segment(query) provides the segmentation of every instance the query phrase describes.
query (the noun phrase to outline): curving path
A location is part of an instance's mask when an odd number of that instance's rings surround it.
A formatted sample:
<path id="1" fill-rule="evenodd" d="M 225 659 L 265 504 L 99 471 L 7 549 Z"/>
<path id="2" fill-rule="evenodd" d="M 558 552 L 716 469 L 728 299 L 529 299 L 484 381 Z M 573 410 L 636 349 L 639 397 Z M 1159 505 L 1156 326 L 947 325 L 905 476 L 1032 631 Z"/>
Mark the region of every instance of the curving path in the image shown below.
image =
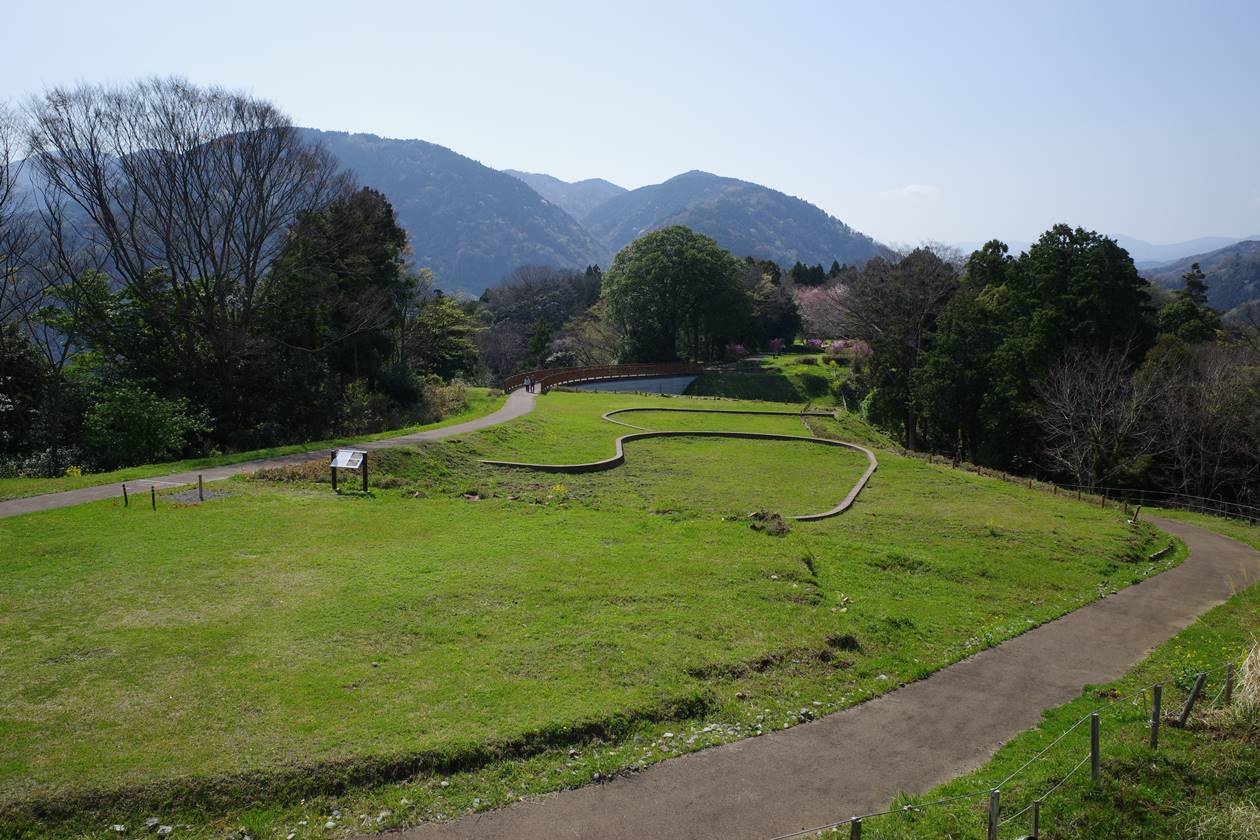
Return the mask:
<path id="1" fill-rule="evenodd" d="M 800 521 L 814 521 L 835 516 L 850 508 L 877 468 L 878 463 L 872 451 L 857 444 L 817 437 L 767 433 L 695 430 L 691 431 L 655 431 L 614 419 L 612 415 L 642 411 L 711 414 L 810 417 L 831 417 L 835 415 L 823 412 L 798 412 L 644 407 L 619 409 L 605 413 L 602 418 L 613 423 L 642 431 L 620 436 L 614 442 L 615 453 L 611 458 L 575 464 L 550 464 L 494 460 L 481 460 L 488 465 L 553 473 L 587 473 L 611 469 L 625 463 L 624 444 L 631 441 L 669 437 L 696 437 L 801 442 L 852 449 L 864 453 L 869 464 L 846 496 L 838 505 L 821 513 L 798 515 L 789 518 Z"/>
<path id="2" fill-rule="evenodd" d="M 1184 539 L 1192 552 L 1184 564 L 872 701 L 796 727 L 661 762 L 645 771 L 445 823 L 429 823 L 392 835 L 396 840 L 503 839 L 668 840 L 759 840 L 880 810 L 899 792 L 921 793 L 986 761 L 1001 743 L 1038 723 L 1044 710 L 1078 697 L 1083 685 L 1117 679 L 1152 650 L 1243 586 L 1260 579 L 1260 554 L 1244 545 L 1188 524 L 1150 517 L 1159 527 Z"/>
<path id="3" fill-rule="evenodd" d="M 423 441 L 441 439 L 479 430 L 523 416 L 533 410 L 538 395 L 520 390 L 512 391 L 503 406 L 491 413 L 462 423 L 369 442 L 353 444 L 356 449 L 373 450 Z M 242 462 L 224 466 L 185 471 L 156 477 L 130 480 L 126 482 L 130 491 L 144 493 L 153 485 L 159 489 L 196 483 L 199 474 L 206 481 L 215 481 L 263 469 L 310 461 L 323 455 L 317 449 L 304 452 Z M 122 496 L 121 482 L 0 502 L 0 518 L 64 507 Z"/>

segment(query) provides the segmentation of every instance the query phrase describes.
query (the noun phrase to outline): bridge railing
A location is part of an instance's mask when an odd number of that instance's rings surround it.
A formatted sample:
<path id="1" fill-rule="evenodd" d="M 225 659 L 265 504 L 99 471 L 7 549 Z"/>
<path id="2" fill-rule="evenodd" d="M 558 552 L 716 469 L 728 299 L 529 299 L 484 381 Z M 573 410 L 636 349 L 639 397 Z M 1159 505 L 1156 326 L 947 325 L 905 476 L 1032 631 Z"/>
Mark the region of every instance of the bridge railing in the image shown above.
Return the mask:
<path id="1" fill-rule="evenodd" d="M 675 363 L 634 364 L 572 368 L 556 368 L 535 370 L 507 377 L 503 383 L 504 390 L 509 392 L 523 386 L 527 377 L 531 377 L 542 392 L 561 385 L 595 381 L 660 376 L 699 374 L 704 368 L 700 364 L 679 362 Z"/>

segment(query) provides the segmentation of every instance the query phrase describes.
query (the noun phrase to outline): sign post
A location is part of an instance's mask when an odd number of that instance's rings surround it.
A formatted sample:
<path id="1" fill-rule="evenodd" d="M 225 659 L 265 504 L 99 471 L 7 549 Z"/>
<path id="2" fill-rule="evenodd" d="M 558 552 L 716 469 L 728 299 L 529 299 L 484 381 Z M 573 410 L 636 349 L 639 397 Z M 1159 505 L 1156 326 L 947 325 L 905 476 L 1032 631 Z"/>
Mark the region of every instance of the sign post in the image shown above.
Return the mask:
<path id="1" fill-rule="evenodd" d="M 337 483 L 337 469 L 348 469 L 360 471 L 362 479 L 362 490 L 366 493 L 368 489 L 368 477 L 367 452 L 363 450 L 343 449 L 332 450 L 330 461 L 331 479 L 332 489 L 336 492 L 338 488 Z"/>

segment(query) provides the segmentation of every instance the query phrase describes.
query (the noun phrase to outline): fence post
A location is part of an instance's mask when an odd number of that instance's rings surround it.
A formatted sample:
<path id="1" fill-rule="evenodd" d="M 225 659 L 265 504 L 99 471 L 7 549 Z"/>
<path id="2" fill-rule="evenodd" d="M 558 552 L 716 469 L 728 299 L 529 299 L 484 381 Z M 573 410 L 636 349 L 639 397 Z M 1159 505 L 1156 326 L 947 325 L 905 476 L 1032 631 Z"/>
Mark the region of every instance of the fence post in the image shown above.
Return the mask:
<path id="1" fill-rule="evenodd" d="M 1234 679 L 1234 664 L 1231 662 L 1226 665 L 1226 681 L 1223 696 L 1224 705 L 1230 705 L 1232 700 L 1232 695 Z"/>
<path id="2" fill-rule="evenodd" d="M 1150 723 L 1150 745 L 1151 749 L 1158 749 L 1159 729 L 1161 716 L 1162 694 L 1162 684 L 1157 684 L 1153 686 L 1152 705 L 1152 713 Z"/>
<path id="3" fill-rule="evenodd" d="M 199 501 L 204 502 L 205 499 L 204 494 L 204 490 L 203 477 L 200 473 L 198 476 L 198 489 Z"/>
<path id="4" fill-rule="evenodd" d="M 1178 722 L 1180 726 L 1185 726 L 1189 718 L 1201 692 L 1206 679 L 1206 673 L 1199 673 L 1193 687 L 1179 718 Z"/>
<path id="5" fill-rule="evenodd" d="M 1093 783 L 1098 783 L 1100 776 L 1100 716 L 1098 712 L 1091 713 L 1090 751 L 1091 778 Z"/>
<path id="6" fill-rule="evenodd" d="M 129 499 L 128 494 L 127 487 L 125 483 L 123 483 L 122 486 L 124 501 L 124 507 L 129 506 Z"/>
<path id="7" fill-rule="evenodd" d="M 152 509 L 156 512 L 156 492 L 155 485 L 151 485 L 151 501 Z"/>
<path id="8" fill-rule="evenodd" d="M 857 817 L 853 817 L 850 821 L 850 840 L 861 840 L 862 828 L 861 823 L 861 819 Z"/>
<path id="9" fill-rule="evenodd" d="M 988 816 L 988 840 L 997 840 L 1000 809 L 1000 790 L 994 788 L 990 793 Z"/>
<path id="10" fill-rule="evenodd" d="M 1039 840 L 1040 835 L 1039 828 L 1039 820 L 1040 800 L 1034 800 L 1032 804 L 1031 831 L 1030 840 Z"/>

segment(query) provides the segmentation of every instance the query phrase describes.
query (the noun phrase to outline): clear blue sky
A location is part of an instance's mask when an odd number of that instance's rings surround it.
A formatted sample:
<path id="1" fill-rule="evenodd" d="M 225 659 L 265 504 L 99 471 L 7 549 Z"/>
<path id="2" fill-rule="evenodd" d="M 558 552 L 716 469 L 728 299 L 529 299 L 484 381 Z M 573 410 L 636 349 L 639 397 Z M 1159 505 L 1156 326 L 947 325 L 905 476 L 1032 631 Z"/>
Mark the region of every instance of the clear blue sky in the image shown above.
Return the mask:
<path id="1" fill-rule="evenodd" d="M 299 124 L 434 141 L 495 167 L 542 171 L 570 180 L 598 175 L 633 188 L 694 168 L 757 181 L 812 201 L 859 229 L 890 242 L 1029 239 L 1057 220 L 1164 243 L 1199 236 L 1260 234 L 1260 1 L 1237 2 L 932 3 L 722 2 L 446 2 L 159 2 L 70 2 L 10 5 L 0 17 L 7 30 L 0 60 L 0 99 L 20 99 L 46 85 L 170 74 L 247 89 L 278 102 Z"/>

